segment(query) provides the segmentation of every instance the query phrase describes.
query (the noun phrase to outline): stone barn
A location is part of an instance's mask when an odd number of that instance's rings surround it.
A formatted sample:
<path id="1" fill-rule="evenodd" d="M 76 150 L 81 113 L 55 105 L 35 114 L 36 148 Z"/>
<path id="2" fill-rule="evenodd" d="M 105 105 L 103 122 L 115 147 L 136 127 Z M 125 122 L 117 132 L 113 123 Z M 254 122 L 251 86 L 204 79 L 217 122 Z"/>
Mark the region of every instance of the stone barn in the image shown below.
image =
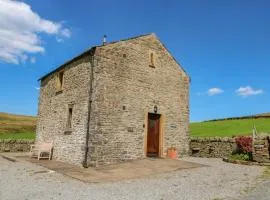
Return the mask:
<path id="1" fill-rule="evenodd" d="M 161 42 L 155 34 L 148 34 L 114 42 L 107 43 L 104 41 L 102 45 L 95 46 L 68 61 L 51 72 L 40 78 L 40 91 L 36 143 L 53 141 L 53 159 L 61 160 L 73 164 L 86 166 L 95 166 L 148 157 L 166 157 L 168 148 L 176 148 L 177 156 L 181 157 L 188 154 L 189 147 L 189 77 L 180 65 Z"/>

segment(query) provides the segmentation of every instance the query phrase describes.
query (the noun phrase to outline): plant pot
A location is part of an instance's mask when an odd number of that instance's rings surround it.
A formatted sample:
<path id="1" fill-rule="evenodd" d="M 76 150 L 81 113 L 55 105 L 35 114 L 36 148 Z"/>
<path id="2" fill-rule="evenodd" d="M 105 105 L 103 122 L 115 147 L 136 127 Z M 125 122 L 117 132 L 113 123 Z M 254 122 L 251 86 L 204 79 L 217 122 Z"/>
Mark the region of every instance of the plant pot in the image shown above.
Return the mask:
<path id="1" fill-rule="evenodd" d="M 176 159 L 177 157 L 177 152 L 175 148 L 169 148 L 167 154 L 168 158 L 172 159 Z"/>

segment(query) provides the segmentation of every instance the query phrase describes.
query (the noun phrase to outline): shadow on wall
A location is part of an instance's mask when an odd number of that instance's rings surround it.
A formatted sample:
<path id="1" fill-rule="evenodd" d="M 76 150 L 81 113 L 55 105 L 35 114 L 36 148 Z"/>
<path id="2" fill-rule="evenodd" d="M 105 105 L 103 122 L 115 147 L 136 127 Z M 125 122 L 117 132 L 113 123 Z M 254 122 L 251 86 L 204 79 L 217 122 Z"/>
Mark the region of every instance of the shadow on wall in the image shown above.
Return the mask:
<path id="1" fill-rule="evenodd" d="M 270 137 L 268 136 L 267 135 L 268 148 L 269 160 L 270 158 Z"/>

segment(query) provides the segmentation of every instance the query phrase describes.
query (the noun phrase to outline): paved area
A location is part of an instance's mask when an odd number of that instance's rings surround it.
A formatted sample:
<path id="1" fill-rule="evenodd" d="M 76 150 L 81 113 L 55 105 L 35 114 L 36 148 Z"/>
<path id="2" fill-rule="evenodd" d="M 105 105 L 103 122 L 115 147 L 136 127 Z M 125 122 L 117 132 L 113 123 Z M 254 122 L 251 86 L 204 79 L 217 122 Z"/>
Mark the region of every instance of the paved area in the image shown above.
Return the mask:
<path id="1" fill-rule="evenodd" d="M 0 156 L 0 200 L 26 199 L 30 200 L 35 199 L 63 199 L 67 200 L 84 199 L 134 199 L 138 200 L 143 199 L 163 200 L 167 199 L 172 200 L 176 199 L 178 200 L 185 199 L 189 200 L 240 199 L 246 192 L 247 188 L 254 187 L 254 183 L 257 181 L 257 177 L 263 172 L 263 167 L 257 166 L 247 166 L 225 163 L 219 159 L 187 158 L 181 160 L 183 161 L 199 163 L 204 166 L 167 172 L 134 179 L 125 180 L 121 180 L 113 182 L 90 183 L 77 180 L 35 164 L 21 160 L 14 162 L 4 159 Z"/>
<path id="2" fill-rule="evenodd" d="M 22 156 L 22 154 L 6 153 L 6 157 L 20 161 L 26 161 L 31 162 L 57 172 L 61 173 L 65 175 L 85 182 L 94 183 L 106 182 L 135 179 L 146 177 L 150 177 L 155 175 L 184 169 L 196 168 L 197 167 L 201 167 L 204 166 L 198 163 L 185 161 L 181 160 L 163 159 L 157 158 L 150 158 L 144 159 L 104 166 L 96 168 L 88 167 L 90 168 L 84 168 L 66 163 L 58 161 L 52 160 L 38 160 L 30 157 L 26 155 Z"/>

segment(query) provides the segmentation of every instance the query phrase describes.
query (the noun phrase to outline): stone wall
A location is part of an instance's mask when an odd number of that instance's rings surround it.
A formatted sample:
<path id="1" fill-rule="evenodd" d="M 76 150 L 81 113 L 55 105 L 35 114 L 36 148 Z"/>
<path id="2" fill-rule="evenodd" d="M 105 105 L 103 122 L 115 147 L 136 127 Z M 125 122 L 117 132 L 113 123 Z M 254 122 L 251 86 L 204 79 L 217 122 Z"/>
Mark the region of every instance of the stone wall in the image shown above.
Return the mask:
<path id="1" fill-rule="evenodd" d="M 198 157 L 211 157 L 220 158 L 225 157 L 230 154 L 234 151 L 236 147 L 235 141 L 233 138 L 223 137 L 225 138 L 220 137 L 202 138 L 193 138 L 193 136 L 190 140 L 190 152 L 191 156 Z"/>
<path id="2" fill-rule="evenodd" d="M 270 162 L 270 136 L 256 136 L 256 137 L 254 141 L 254 146 L 253 159 L 258 162 Z"/>
<path id="3" fill-rule="evenodd" d="M 189 78 L 188 76 L 160 42 L 155 35 L 150 35 L 136 38 L 102 46 L 97 48 L 94 57 L 94 89 L 92 97 L 92 105 L 90 125 L 89 156 L 89 164 L 94 166 L 113 163 L 126 160 L 143 158 L 146 156 L 147 134 L 147 121 L 148 113 L 153 113 L 155 104 L 158 108 L 157 113 L 161 115 L 161 128 L 160 134 L 164 135 L 160 139 L 160 157 L 166 156 L 168 147 L 175 147 L 180 157 L 188 154 L 189 147 L 188 138 L 189 114 Z M 154 56 L 154 62 L 152 67 L 150 58 L 152 52 Z"/>
<path id="4" fill-rule="evenodd" d="M 63 87 L 60 92 L 57 87 L 58 73 L 61 69 L 41 80 L 38 117 L 37 125 L 36 140 L 38 142 L 49 142 L 53 141 L 54 150 L 53 155 L 53 159 L 57 159 L 78 165 L 82 165 L 85 149 L 86 139 L 86 131 L 88 114 L 89 92 L 90 79 L 91 75 L 90 68 L 90 56 L 89 54 L 79 58 L 72 62 L 65 65 L 64 70 L 63 83 Z M 72 122 L 71 121 L 72 127 L 70 131 L 67 127 L 69 105 L 73 105 Z"/>
<path id="5" fill-rule="evenodd" d="M 234 138 L 221 137 L 203 138 L 196 138 L 192 137 L 190 140 L 190 155 L 196 157 L 213 157 L 220 158 L 225 157 L 231 154 L 235 149 L 236 151 L 236 144 Z M 259 162 L 270 162 L 270 138 L 268 139 L 266 138 L 270 136 L 264 136 L 266 135 L 262 136 L 256 136 L 253 142 L 253 160 Z"/>
<path id="6" fill-rule="evenodd" d="M 16 152 L 20 151 L 22 152 L 26 152 L 30 151 L 30 146 L 34 144 L 34 140 L 19 140 L 7 139 L 3 139 L 5 140 L 0 140 L 0 152 Z"/>

